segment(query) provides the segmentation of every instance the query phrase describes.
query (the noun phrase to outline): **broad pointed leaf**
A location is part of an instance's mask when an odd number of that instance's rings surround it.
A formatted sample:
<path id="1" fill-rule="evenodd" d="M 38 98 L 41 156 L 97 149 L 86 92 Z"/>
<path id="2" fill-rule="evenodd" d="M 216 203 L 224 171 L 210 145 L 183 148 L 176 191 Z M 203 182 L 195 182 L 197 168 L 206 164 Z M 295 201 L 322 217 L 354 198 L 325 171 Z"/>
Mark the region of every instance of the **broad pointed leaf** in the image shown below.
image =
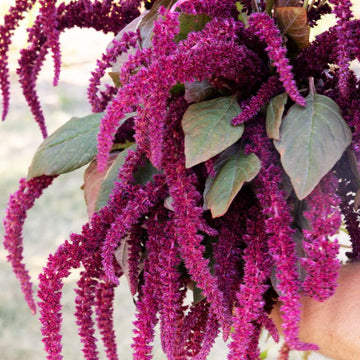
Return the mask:
<path id="1" fill-rule="evenodd" d="M 186 167 L 188 168 L 205 161 L 220 153 L 238 140 L 242 136 L 244 129 L 244 125 L 236 126 L 231 126 L 231 120 L 238 115 L 241 111 L 240 107 L 234 97 L 222 97 L 190 105 L 183 117 L 182 121 L 182 125 L 185 135 L 185 145 Z"/>
<path id="2" fill-rule="evenodd" d="M 219 217 L 225 214 L 233 200 L 240 190 L 245 182 L 251 181 L 258 173 L 261 167 L 261 162 L 255 154 L 244 154 L 243 151 L 238 151 L 237 153 L 231 156 L 218 173 L 214 181 L 205 196 L 207 206 L 211 211 L 213 218 Z"/>
<path id="3" fill-rule="evenodd" d="M 136 144 L 133 144 L 119 154 L 109 169 L 101 185 L 95 207 L 96 212 L 106 205 L 109 199 L 111 191 L 113 190 L 115 181 L 118 179 L 118 174 L 120 169 L 123 165 L 127 156 L 129 151 L 136 149 Z M 152 180 L 153 176 L 160 171 L 153 167 L 149 161 L 146 161 L 143 167 L 139 168 L 137 172 L 133 175 L 137 184 L 144 184 Z"/>
<path id="4" fill-rule="evenodd" d="M 305 8 L 299 7 L 280 7 L 276 9 L 276 16 L 279 23 L 280 28 L 284 34 L 288 35 L 294 40 L 297 45 L 299 49 L 303 49 L 309 45 L 310 28 L 308 24 L 307 17 L 307 13 Z"/>
<path id="5" fill-rule="evenodd" d="M 28 172 L 28 179 L 43 175 L 57 175 L 70 172 L 85 165 L 90 162 L 97 152 L 97 136 L 99 129 L 100 121 L 104 113 L 97 113 L 81 118 L 74 117 L 45 139 L 36 152 L 34 156 Z"/>
<path id="6" fill-rule="evenodd" d="M 286 103 L 288 98 L 287 93 L 283 93 L 274 97 L 270 102 L 267 109 L 266 124 L 266 129 L 267 135 L 270 139 L 274 139 L 279 140 L 279 131 Z"/>
<path id="7" fill-rule="evenodd" d="M 351 142 L 351 131 L 341 114 L 340 107 L 331 99 L 322 95 L 310 93 L 306 99 L 307 105 L 303 107 L 296 104 L 292 106 L 283 120 L 280 129 L 280 137 L 278 141 L 274 139 L 274 145 L 280 154 L 282 166 L 290 178 L 296 194 L 300 200 L 308 196 L 319 182 L 323 176 L 329 172 L 342 155 Z"/>

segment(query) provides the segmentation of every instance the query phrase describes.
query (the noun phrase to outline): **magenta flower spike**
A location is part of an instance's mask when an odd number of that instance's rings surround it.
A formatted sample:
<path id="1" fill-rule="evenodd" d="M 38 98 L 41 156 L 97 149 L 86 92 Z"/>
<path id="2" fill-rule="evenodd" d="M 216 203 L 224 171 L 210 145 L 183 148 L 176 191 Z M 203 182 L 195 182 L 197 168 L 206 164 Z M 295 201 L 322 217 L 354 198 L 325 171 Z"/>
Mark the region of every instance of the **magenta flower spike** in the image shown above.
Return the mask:
<path id="1" fill-rule="evenodd" d="M 105 349 L 107 359 L 112 360 L 118 360 L 118 354 L 116 340 L 116 335 L 114 329 L 113 308 L 114 310 L 114 298 L 115 292 L 114 285 L 107 281 L 98 284 L 96 289 L 95 296 L 95 307 L 96 319 Z"/>
<path id="2" fill-rule="evenodd" d="M 152 236 L 150 235 L 147 241 L 148 256 L 145 261 L 144 270 L 144 275 L 145 281 L 142 290 L 139 294 L 140 297 L 136 305 L 136 320 L 133 322 L 135 327 L 132 347 L 133 349 L 133 360 L 149 360 L 153 358 L 151 352 L 152 348 L 151 344 L 154 338 L 155 332 L 154 328 L 158 321 L 157 313 L 158 313 L 160 306 L 160 299 L 161 297 L 159 284 L 161 283 L 160 276 L 158 269 L 159 260 L 158 253 L 160 249 L 160 244 L 156 236 Z M 153 225 L 154 219 L 149 219 L 148 224 L 150 232 Z"/>
<path id="3" fill-rule="evenodd" d="M 267 316 L 264 310 L 264 294 L 269 286 L 265 284 L 271 273 L 274 262 L 268 258 L 267 237 L 266 231 L 264 225 L 264 219 L 258 205 L 254 205 L 249 210 L 249 217 L 246 222 L 246 228 L 243 238 L 247 246 L 242 257 L 244 264 L 244 274 L 242 283 L 237 292 L 237 304 L 233 321 L 234 332 L 232 334 L 232 341 L 229 346 L 230 349 L 229 360 L 250 358 L 254 352 L 258 353 L 257 344 L 258 340 L 255 340 L 255 347 L 254 344 L 254 339 L 258 339 L 260 326 L 262 317 Z M 250 203 L 243 206 L 250 205 L 252 202 L 248 200 Z"/>
<path id="4" fill-rule="evenodd" d="M 10 8 L 7 15 L 5 15 L 3 24 L 0 27 L 0 86 L 2 94 L 3 99 L 2 120 L 6 120 L 5 119 L 9 110 L 10 94 L 10 83 L 9 76 L 8 59 L 8 55 L 9 47 L 11 43 L 11 37 L 15 29 L 18 27 L 19 23 L 24 17 L 24 13 L 30 10 L 33 6 L 36 0 L 21 0 L 16 2 L 16 4 Z"/>
<path id="5" fill-rule="evenodd" d="M 99 112 L 104 111 L 110 100 L 112 96 L 108 97 L 102 90 L 100 99 L 97 95 L 99 88 L 101 79 L 105 74 L 106 69 L 110 67 L 115 63 L 117 58 L 122 54 L 127 52 L 130 47 L 136 47 L 137 43 L 139 39 L 139 34 L 135 33 L 124 33 L 121 40 L 114 40 L 108 49 L 105 55 L 104 53 L 100 62 L 98 59 L 96 71 L 92 72 L 92 76 L 89 82 L 88 93 L 88 97 L 91 104 L 94 112 Z M 115 91 L 111 89 L 111 95 L 114 95 Z"/>
<path id="6" fill-rule="evenodd" d="M 351 39 L 351 33 L 352 29 L 349 25 L 349 21 L 353 15 L 351 10 L 352 4 L 350 0 L 341 0 L 337 1 L 331 0 L 329 2 L 333 4 L 334 8 L 333 12 L 336 16 L 338 20 L 337 23 L 337 35 L 336 43 L 337 63 L 339 66 L 339 78 L 338 83 L 339 89 L 341 93 L 345 98 L 349 97 L 349 91 L 348 84 L 350 73 L 350 53 L 355 44 Z"/>
<path id="7" fill-rule="evenodd" d="M 339 197 L 335 195 L 338 181 L 332 174 L 328 174 L 321 182 L 313 192 L 309 195 L 307 203 L 309 208 L 304 214 L 310 223 L 311 230 L 304 230 L 304 247 L 307 258 L 302 259 L 301 263 L 307 274 L 302 286 L 304 293 L 320 301 L 325 300 L 334 294 L 336 288 L 338 272 L 340 267 L 340 262 L 337 257 L 339 250 L 339 245 L 337 240 L 331 241 L 330 237 L 336 234 L 341 225 L 341 214 L 339 210 L 340 202 Z"/>
<path id="8" fill-rule="evenodd" d="M 299 94 L 292 72 L 291 73 L 292 68 L 286 55 L 286 48 L 282 46 L 282 40 L 279 29 L 276 26 L 273 19 L 265 13 L 253 13 L 249 19 L 249 26 L 260 39 L 266 43 L 266 50 L 275 67 L 276 67 L 280 77 L 280 79 L 286 91 L 294 101 L 303 106 L 305 105 L 305 99 Z"/>
<path id="9" fill-rule="evenodd" d="M 40 4 L 40 15 L 41 21 L 43 28 L 44 34 L 46 37 L 47 46 L 51 49 L 53 55 L 54 67 L 54 71 L 53 86 L 57 85 L 59 80 L 61 67 L 61 58 L 60 43 L 58 27 L 58 17 L 56 4 L 57 0 L 39 0 Z"/>
<path id="10" fill-rule="evenodd" d="M 278 79 L 277 76 L 273 76 L 268 79 L 268 81 L 263 84 L 256 95 L 251 98 L 250 100 L 245 103 L 241 104 L 242 111 L 237 117 L 232 120 L 232 125 L 239 125 L 249 120 L 257 114 L 261 109 L 264 106 L 276 95 L 281 92 L 282 88 Z"/>
<path id="11" fill-rule="evenodd" d="M 266 233 L 268 234 L 268 242 L 269 252 L 276 267 L 277 271 L 279 298 L 282 303 L 281 309 L 283 321 L 284 336 L 286 341 L 292 348 L 300 350 L 316 350 L 318 346 L 311 344 L 305 344 L 298 339 L 301 308 L 300 299 L 300 279 L 297 270 L 297 260 L 295 244 L 293 237 L 295 231 L 291 227 L 291 219 L 290 210 L 284 199 L 284 193 L 278 188 L 281 181 L 281 169 L 276 165 L 277 159 L 277 155 L 270 150 L 270 141 L 264 133 L 264 130 L 258 127 L 254 127 L 251 131 L 251 136 L 253 144 L 248 146 L 246 152 L 251 151 L 258 155 L 262 162 L 262 170 L 257 177 L 255 182 L 264 189 L 263 193 L 257 195 L 259 202 L 263 209 L 263 213 L 266 217 L 265 224 Z"/>
<path id="12" fill-rule="evenodd" d="M 19 188 L 14 194 L 10 196 L 6 212 L 6 216 L 3 223 L 5 231 L 3 243 L 5 248 L 8 252 L 7 259 L 11 264 L 16 277 L 20 280 L 21 289 L 29 306 L 30 310 L 34 313 L 36 313 L 36 307 L 33 295 L 31 279 L 23 261 L 23 227 L 27 214 L 28 210 L 32 208 L 36 199 L 40 197 L 44 189 L 51 185 L 54 177 L 48 176 L 41 176 L 43 177 L 34 178 L 29 180 L 21 179 Z"/>
<path id="13" fill-rule="evenodd" d="M 85 359 L 98 359 L 98 354 L 96 342 L 94 323 L 92 318 L 95 299 L 95 289 L 98 283 L 99 271 L 96 271 L 92 263 L 90 263 L 91 267 L 81 273 L 81 277 L 77 283 L 78 289 L 75 290 L 77 294 L 75 301 L 76 307 L 75 315 L 77 324 L 79 328 L 78 332 L 80 336 L 83 345 L 82 350 Z"/>

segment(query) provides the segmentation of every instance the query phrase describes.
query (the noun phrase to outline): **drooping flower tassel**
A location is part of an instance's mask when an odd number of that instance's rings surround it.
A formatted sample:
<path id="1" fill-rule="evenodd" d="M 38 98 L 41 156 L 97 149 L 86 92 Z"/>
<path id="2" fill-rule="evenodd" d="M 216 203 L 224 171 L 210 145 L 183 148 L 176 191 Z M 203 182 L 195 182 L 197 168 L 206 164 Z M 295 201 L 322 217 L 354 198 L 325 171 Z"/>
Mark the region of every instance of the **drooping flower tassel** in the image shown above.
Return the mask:
<path id="1" fill-rule="evenodd" d="M 298 91 L 294 78 L 291 72 L 292 68 L 286 55 L 286 48 L 282 46 L 282 38 L 279 30 L 270 16 L 265 13 L 258 12 L 252 14 L 249 18 L 249 26 L 259 38 L 265 42 L 267 46 L 266 49 L 270 58 L 277 69 L 280 76 L 280 80 L 289 96 L 296 102 L 301 105 L 305 106 L 305 101 Z"/>
<path id="2" fill-rule="evenodd" d="M 233 325 L 232 342 L 229 346 L 231 351 L 229 356 L 229 360 L 252 358 L 251 356 L 254 351 L 258 352 L 257 345 L 254 348 L 254 338 L 258 339 L 260 319 L 266 314 L 264 308 L 265 302 L 263 296 L 268 287 L 265 283 L 271 274 L 273 263 L 272 259 L 268 257 L 267 236 L 265 229 L 263 216 L 259 207 L 256 203 L 247 209 L 248 217 L 245 233 L 243 239 L 247 247 L 245 248 L 243 257 L 244 263 L 244 275 L 243 282 L 237 293 L 237 297 L 238 303 L 235 309 L 235 315 L 233 319 Z M 256 345 L 259 340 L 255 340 Z"/>
<path id="3" fill-rule="evenodd" d="M 155 220 L 154 218 L 150 218 L 146 223 L 146 227 L 148 227 L 150 231 L 146 244 L 147 252 L 147 258 L 145 259 L 144 274 L 144 284 L 140 290 L 139 295 L 139 299 L 136 304 L 136 320 L 133 322 L 135 327 L 132 347 L 133 349 L 133 360 L 148 360 L 152 359 L 152 342 L 154 338 L 155 332 L 154 328 L 158 321 L 157 314 L 160 308 L 160 302 L 161 296 L 159 284 L 161 283 L 159 271 L 159 254 L 161 247 L 159 240 L 152 231 Z"/>
<path id="4" fill-rule="evenodd" d="M 52 182 L 54 178 L 53 176 L 42 176 L 28 180 L 21 178 L 19 189 L 13 194 L 10 197 L 6 211 L 6 215 L 4 221 L 4 225 L 5 231 L 3 243 L 5 248 L 8 252 L 7 259 L 11 264 L 14 272 L 20 283 L 23 294 L 28 305 L 34 314 L 36 311 L 36 306 L 33 297 L 32 285 L 30 276 L 23 262 L 23 239 L 22 235 L 24 223 L 27 215 L 27 211 L 32 208 L 36 199 L 40 197 L 44 189 L 46 189 Z"/>
<path id="5" fill-rule="evenodd" d="M 14 6 L 10 7 L 8 14 L 4 16 L 4 23 L 0 27 L 0 86 L 2 94 L 3 99 L 2 103 L 3 107 L 2 112 L 2 120 L 5 120 L 9 109 L 10 95 L 9 75 L 8 60 L 8 55 L 9 47 L 11 43 L 11 37 L 14 31 L 17 27 L 19 23 L 23 18 L 23 13 L 27 12 L 32 8 L 36 1 L 37 0 L 18 0 Z"/>
<path id="6" fill-rule="evenodd" d="M 339 209 L 340 199 L 336 194 L 338 179 L 331 173 L 326 176 L 307 198 L 307 203 L 308 209 L 304 214 L 311 224 L 311 230 L 303 230 L 305 240 L 303 244 L 307 257 L 300 261 L 306 272 L 306 276 L 302 288 L 305 294 L 311 296 L 320 301 L 325 300 L 334 294 L 339 270 L 340 266 L 340 262 L 337 257 L 339 249 L 339 245 L 337 240 L 330 241 L 329 237 L 334 235 L 339 229 L 341 225 L 341 214 Z"/>
<path id="7" fill-rule="evenodd" d="M 299 350 L 316 350 L 317 346 L 301 342 L 299 338 L 299 324 L 301 311 L 300 296 L 300 279 L 298 271 L 296 248 L 293 237 L 295 232 L 291 227 L 292 221 L 292 217 L 290 213 L 290 209 L 286 202 L 284 193 L 279 187 L 281 180 L 281 170 L 278 158 L 272 147 L 270 140 L 266 136 L 264 130 L 260 125 L 249 129 L 248 135 L 251 139 L 252 144 L 246 148 L 246 152 L 254 152 L 260 159 L 262 163 L 262 169 L 255 179 L 255 185 L 258 189 L 257 197 L 266 217 L 265 224 L 266 233 L 268 234 L 268 242 L 269 252 L 276 266 L 276 276 L 278 280 L 279 299 L 282 303 L 281 309 L 283 320 L 284 337 L 291 348 Z"/>
<path id="8" fill-rule="evenodd" d="M 98 283 L 99 277 L 99 269 L 94 266 L 94 262 L 90 261 L 88 268 L 80 273 L 80 278 L 77 283 L 78 289 L 75 290 L 77 294 L 75 300 L 76 308 L 75 315 L 77 324 L 79 328 L 78 332 L 81 338 L 82 344 L 82 351 L 86 360 L 93 360 L 98 359 L 98 354 L 96 342 L 94 323 L 92 318 L 95 299 L 95 289 Z"/>
<path id="9" fill-rule="evenodd" d="M 106 279 L 98 284 L 95 293 L 95 307 L 96 319 L 103 343 L 105 348 L 105 352 L 108 360 L 118 360 L 116 337 L 115 330 L 114 332 L 113 308 L 115 292 L 115 288 L 114 284 L 110 282 Z"/>

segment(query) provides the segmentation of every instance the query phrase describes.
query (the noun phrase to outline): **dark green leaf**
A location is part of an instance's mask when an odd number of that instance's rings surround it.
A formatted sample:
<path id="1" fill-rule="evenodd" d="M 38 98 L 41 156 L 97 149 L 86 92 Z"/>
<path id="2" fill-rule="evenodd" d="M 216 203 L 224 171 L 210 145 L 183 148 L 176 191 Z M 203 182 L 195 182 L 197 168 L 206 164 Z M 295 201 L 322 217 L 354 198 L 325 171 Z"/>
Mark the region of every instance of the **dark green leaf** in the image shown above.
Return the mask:
<path id="1" fill-rule="evenodd" d="M 351 131 L 342 116 L 338 105 L 331 99 L 322 95 L 310 93 L 306 99 L 307 105 L 303 107 L 296 104 L 292 106 L 283 120 L 280 129 L 280 137 L 278 141 L 274 139 L 274 144 L 281 156 L 281 162 L 285 171 L 289 176 L 297 196 L 300 200 L 309 195 L 324 175 L 328 173 L 339 159 L 351 142 Z"/>
<path id="2" fill-rule="evenodd" d="M 120 169 L 123 165 L 127 156 L 129 151 L 136 149 L 136 144 L 133 144 L 119 154 L 109 169 L 101 185 L 98 197 L 96 203 L 95 207 L 95 211 L 99 210 L 106 205 L 109 199 L 110 194 L 114 187 L 114 183 L 118 178 L 118 174 Z M 155 168 L 153 167 L 149 161 L 146 161 L 143 167 L 139 168 L 138 170 L 134 175 L 135 181 L 139 184 L 146 184 L 147 182 L 152 180 L 153 176 L 160 172 Z"/>
<path id="3" fill-rule="evenodd" d="M 356 212 L 359 208 L 360 204 L 360 189 L 358 189 L 356 193 L 354 198 L 354 202 L 353 207 Z"/>
<path id="4" fill-rule="evenodd" d="M 187 36 L 190 32 L 202 30 L 205 26 L 211 19 L 209 16 L 203 14 L 197 15 L 181 13 L 179 17 L 180 27 L 179 32 L 175 39 L 176 42 L 186 39 Z"/>
<path id="5" fill-rule="evenodd" d="M 279 140 L 279 131 L 284 110 L 285 106 L 287 102 L 287 93 L 283 93 L 278 95 L 271 100 L 269 104 L 267 109 L 266 124 L 266 129 L 267 135 L 270 139 L 274 139 Z"/>
<path id="6" fill-rule="evenodd" d="M 203 293 L 202 289 L 199 288 L 195 282 L 193 282 L 193 305 L 195 305 L 199 303 L 207 297 L 203 295 Z"/>
<path id="7" fill-rule="evenodd" d="M 97 150 L 97 136 L 99 129 L 100 121 L 104 113 L 97 113 L 81 118 L 74 117 L 58 129 L 46 139 L 43 142 L 37 150 L 34 156 L 28 172 L 28 179 L 43 175 L 57 175 L 70 172 L 89 163 L 96 154 Z"/>
<path id="8" fill-rule="evenodd" d="M 274 0 L 266 0 L 266 7 L 265 12 L 269 15 L 273 14 L 272 13 L 272 11 L 274 4 Z"/>
<path id="9" fill-rule="evenodd" d="M 185 145 L 186 167 L 188 168 L 205 161 L 220 153 L 238 140 L 244 132 L 244 125 L 236 126 L 231 126 L 231 120 L 238 115 L 241 111 L 240 107 L 234 97 L 221 97 L 210 100 L 190 105 L 183 117 L 182 121 L 182 125 L 185 135 Z"/>
<path id="10" fill-rule="evenodd" d="M 219 217 L 225 214 L 233 200 L 240 190 L 245 182 L 251 181 L 258 173 L 261 167 L 261 162 L 255 154 L 244 154 L 243 151 L 239 151 L 230 157 L 218 173 L 208 191 L 204 194 L 206 200 L 207 206 L 211 211 L 213 218 Z"/>
<path id="11" fill-rule="evenodd" d="M 184 84 L 178 82 L 178 83 L 173 86 L 170 90 L 170 93 L 173 95 L 175 95 L 179 94 L 184 93 L 185 89 L 185 88 Z"/>

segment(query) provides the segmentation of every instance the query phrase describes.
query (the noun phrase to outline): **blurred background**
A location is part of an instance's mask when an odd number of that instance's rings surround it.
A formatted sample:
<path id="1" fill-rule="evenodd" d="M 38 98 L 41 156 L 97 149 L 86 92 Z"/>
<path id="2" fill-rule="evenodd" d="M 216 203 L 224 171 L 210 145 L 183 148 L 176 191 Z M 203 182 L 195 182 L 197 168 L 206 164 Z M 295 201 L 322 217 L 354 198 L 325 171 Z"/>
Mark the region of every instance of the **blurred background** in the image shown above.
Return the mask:
<path id="1" fill-rule="evenodd" d="M 38 79 L 38 90 L 50 134 L 73 116 L 83 116 L 89 114 L 91 110 L 87 102 L 86 90 L 90 73 L 96 67 L 96 59 L 100 57 L 112 37 L 89 30 L 72 29 L 61 35 L 63 61 L 60 86 L 52 88 L 52 60 L 49 56 Z M 72 232 L 79 232 L 83 223 L 86 222 L 86 208 L 80 188 L 83 182 L 83 168 L 57 178 L 51 188 L 46 191 L 30 212 L 24 230 L 24 257 L 37 289 L 37 278 L 46 262 L 48 254 L 53 252 Z M 16 31 L 10 53 L 11 85 L 11 106 L 8 118 L 0 126 L 0 219 L 4 217 L 5 209 L 9 194 L 17 190 L 18 179 L 25 176 L 33 155 L 42 140 L 40 132 L 29 111 L 17 81 L 16 69 L 19 50 L 26 46 L 26 28 L 31 26 L 36 14 L 36 7 L 22 22 L 20 28 Z M 0 245 L 0 359 L 5 360 L 34 360 L 45 359 L 46 355 L 42 348 L 40 328 L 37 315 L 33 316 L 26 305 L 10 266 L 6 261 L 6 253 Z M 134 306 L 125 279 L 116 291 L 115 310 L 115 319 L 120 359 L 131 360 L 131 343 Z M 65 282 L 63 298 L 63 355 L 65 360 L 76 360 L 82 358 L 81 347 L 74 316 L 74 290 L 78 272 L 74 272 Z M 267 359 L 275 360 L 278 347 L 273 344 L 264 333 L 262 338 L 263 348 L 268 350 Z M 226 346 L 219 340 L 209 359 L 225 359 Z M 294 352 L 291 356 L 293 360 L 302 359 L 320 360 L 325 358 L 317 354 L 303 354 Z M 0 0 L 0 24 L 5 13 L 14 0 Z M 158 338 L 154 351 L 154 360 L 165 360 Z M 319 32 L 333 24 L 334 19 L 329 16 L 315 32 Z M 360 1 L 353 0 L 355 12 L 360 14 Z M 100 359 L 106 359 L 99 340 Z M 0 226 L 0 237 L 4 228 Z M 358 68 L 358 64 L 353 65 Z"/>

